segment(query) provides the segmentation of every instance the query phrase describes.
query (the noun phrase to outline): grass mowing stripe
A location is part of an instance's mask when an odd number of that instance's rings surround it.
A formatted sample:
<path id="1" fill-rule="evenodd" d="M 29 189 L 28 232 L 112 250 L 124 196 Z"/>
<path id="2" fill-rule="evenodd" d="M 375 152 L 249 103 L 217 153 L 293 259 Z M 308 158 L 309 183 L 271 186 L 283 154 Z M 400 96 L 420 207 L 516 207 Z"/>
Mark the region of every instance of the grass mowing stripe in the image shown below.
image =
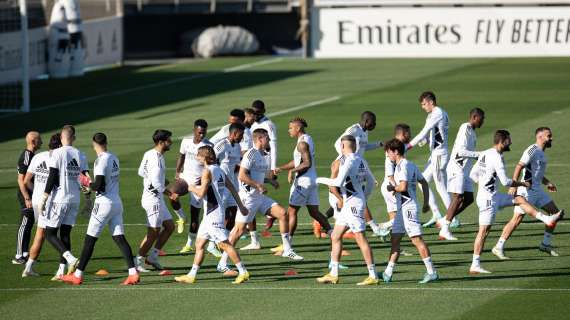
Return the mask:
<path id="1" fill-rule="evenodd" d="M 275 291 L 313 291 L 336 290 L 348 291 L 363 290 L 388 291 L 456 291 L 479 292 L 483 291 L 514 292 L 570 292 L 570 288 L 499 288 L 481 287 L 477 288 L 453 287 L 441 287 L 437 288 L 423 287 L 354 287 L 337 287 L 333 286 L 315 287 L 248 287 L 244 286 L 240 287 L 171 287 L 153 287 L 134 286 L 130 287 L 108 287 L 102 288 L 86 287 L 76 288 L 78 287 L 38 288 L 0 288 L 0 292 L 29 291 L 115 291 L 120 290 L 162 291 L 166 290 L 189 291 L 231 291 L 249 291 L 254 290 Z"/>

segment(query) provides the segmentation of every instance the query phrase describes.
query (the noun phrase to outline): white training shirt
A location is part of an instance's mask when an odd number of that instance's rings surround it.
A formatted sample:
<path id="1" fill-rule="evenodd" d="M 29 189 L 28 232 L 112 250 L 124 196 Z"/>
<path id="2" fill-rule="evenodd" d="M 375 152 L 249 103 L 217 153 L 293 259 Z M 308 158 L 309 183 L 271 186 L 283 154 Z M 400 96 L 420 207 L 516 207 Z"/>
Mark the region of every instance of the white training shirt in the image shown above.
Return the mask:
<path id="1" fill-rule="evenodd" d="M 236 143 L 232 144 L 227 137 L 226 137 L 215 144 L 214 149 L 219 165 L 220 169 L 225 173 L 230 180 L 233 185 L 237 188 L 238 186 L 236 167 L 239 166 L 241 157 L 241 150 L 240 145 Z"/>
<path id="2" fill-rule="evenodd" d="M 203 199 L 204 209 L 204 219 L 208 221 L 216 227 L 224 228 L 225 211 L 223 207 L 224 197 L 226 193 L 225 178 L 225 174 L 219 166 L 215 165 L 208 165 L 205 169 L 209 170 L 211 175 L 211 180 L 207 188 L 208 188 L 206 194 Z"/>
<path id="3" fill-rule="evenodd" d="M 187 183 L 196 185 L 199 184 L 200 179 L 202 174 L 203 166 L 197 159 L 198 149 L 203 146 L 207 145 L 214 146 L 205 138 L 198 143 L 196 145 L 193 140 L 194 136 L 191 136 L 182 140 L 180 150 L 180 154 L 185 155 L 185 159 L 184 163 L 183 170 L 180 175 Z"/>
<path id="4" fill-rule="evenodd" d="M 386 179 L 389 177 L 394 175 L 396 164 L 389 159 L 387 151 L 386 153 L 385 151 L 385 173 L 384 178 Z M 405 151 L 404 154 L 408 153 L 407 152 L 407 147 L 405 147 Z"/>
<path id="5" fill-rule="evenodd" d="M 463 123 L 460 127 L 456 137 L 452 151 L 450 160 L 447 167 L 454 172 L 458 172 L 462 171 L 466 173 L 470 172 L 472 166 L 474 161 L 473 159 L 477 159 L 479 155 L 479 152 L 475 151 L 477 138 L 474 130 L 470 123 Z"/>
<path id="6" fill-rule="evenodd" d="M 209 139 L 210 143 L 214 144 L 215 145 L 220 141 L 228 137 L 229 135 L 229 131 L 231 124 L 226 124 L 228 125 L 223 126 L 216 134 Z M 241 151 L 246 151 L 252 147 L 252 141 L 251 132 L 249 128 L 245 127 L 244 129 L 243 138 L 239 145 L 240 145 L 241 149 Z"/>
<path id="7" fill-rule="evenodd" d="M 438 155 L 448 153 L 448 138 L 449 118 L 447 113 L 441 108 L 436 106 L 428 115 L 424 126 L 418 135 L 411 140 L 410 145 L 415 146 L 421 141 L 427 139 L 429 140 L 430 152 Z"/>
<path id="8" fill-rule="evenodd" d="M 121 201 L 119 193 L 119 185 L 120 167 L 118 158 L 113 154 L 109 152 L 100 153 L 94 163 L 93 175 L 94 179 L 98 176 L 104 176 L 104 181 L 105 183 L 104 188 L 101 192 L 97 192 L 95 202 L 98 203 L 117 203 Z"/>
<path id="9" fill-rule="evenodd" d="M 270 169 L 273 170 L 277 167 L 277 132 L 275 124 L 267 117 L 265 116 L 259 120 L 253 123 L 250 129 L 252 134 L 257 129 L 265 129 L 268 133 L 269 139 L 270 139 L 269 143 L 270 153 L 271 158 L 270 161 Z"/>
<path id="10" fill-rule="evenodd" d="M 45 151 L 37 154 L 33 157 L 28 167 L 27 171 L 33 175 L 33 182 L 34 186 L 32 194 L 32 204 L 38 204 L 41 202 L 49 174 L 50 151 Z M 52 192 L 50 195 L 54 193 Z"/>
<path id="11" fill-rule="evenodd" d="M 153 149 L 146 151 L 144 155 L 138 170 L 138 175 L 143 178 L 143 188 L 142 201 L 155 201 L 163 198 L 163 193 L 166 187 L 165 184 L 166 169 L 165 162 L 163 155 L 153 148 Z"/>
<path id="12" fill-rule="evenodd" d="M 53 202 L 58 203 L 80 203 L 80 189 L 79 176 L 82 171 L 86 171 L 88 168 L 86 158 L 84 154 L 81 154 L 79 150 L 72 146 L 63 146 L 52 151 L 49 167 L 54 168 L 59 170 L 59 184 L 55 190 L 55 194 L 53 198 Z"/>
<path id="13" fill-rule="evenodd" d="M 310 186 L 315 184 L 317 175 L 316 171 L 315 156 L 315 147 L 311 136 L 306 133 L 299 137 L 297 141 L 297 145 L 294 149 L 293 155 L 294 163 L 295 167 L 299 166 L 302 162 L 302 156 L 298 149 L 299 143 L 304 142 L 309 146 L 309 150 L 311 161 L 311 166 L 306 171 L 302 172 L 297 172 L 294 183 L 300 186 Z"/>
<path id="14" fill-rule="evenodd" d="M 478 183 L 478 189 L 477 198 L 482 199 L 492 199 L 494 195 L 498 192 L 499 182 L 504 186 L 509 186 L 512 184 L 512 180 L 508 178 L 506 174 L 503 156 L 494 148 L 490 148 L 480 153 L 480 155 L 477 162 L 470 173 L 470 177 L 474 182 Z"/>
<path id="15" fill-rule="evenodd" d="M 245 153 L 241 162 L 240 167 L 245 169 L 249 171 L 250 178 L 258 183 L 263 184 L 266 175 L 269 170 L 269 165 L 264 155 L 266 151 L 259 150 L 255 148 L 251 148 Z M 240 191 L 250 196 L 254 196 L 261 195 L 258 190 L 254 187 L 246 184 L 241 181 L 239 187 Z"/>
<path id="16" fill-rule="evenodd" d="M 336 151 L 338 155 L 342 155 L 342 147 L 341 140 L 343 136 L 349 135 L 353 136 L 356 140 L 356 149 L 355 153 L 362 157 L 364 156 L 364 151 L 367 151 L 379 148 L 382 145 L 378 142 L 374 143 L 368 143 L 368 132 L 361 127 L 359 123 L 356 123 L 346 129 L 339 137 L 335 142 L 334 146 Z"/>
<path id="17" fill-rule="evenodd" d="M 545 153 L 538 145 L 534 144 L 526 149 L 523 153 L 521 159 L 518 161 L 524 165 L 522 181 L 531 183 L 531 187 L 529 189 L 536 191 L 540 190 L 545 173 L 547 164 L 547 158 Z"/>
<path id="18" fill-rule="evenodd" d="M 349 201 L 352 199 L 356 199 L 365 202 L 366 200 L 366 195 L 365 190 L 372 190 L 373 186 L 375 180 L 365 160 L 355 153 L 351 153 L 340 158 L 340 164 L 338 176 L 334 179 L 324 178 L 318 178 L 316 182 L 338 187 L 339 187 L 344 201 Z"/>
<path id="19" fill-rule="evenodd" d="M 416 193 L 418 181 L 424 180 L 424 178 L 417 166 L 413 162 L 406 160 L 408 159 L 403 158 L 396 166 L 394 175 L 394 179 L 397 185 L 403 181 L 407 181 L 407 190 L 403 192 L 396 193 L 396 197 L 398 205 L 402 209 L 410 208 L 411 209 L 418 210 L 417 196 Z"/>

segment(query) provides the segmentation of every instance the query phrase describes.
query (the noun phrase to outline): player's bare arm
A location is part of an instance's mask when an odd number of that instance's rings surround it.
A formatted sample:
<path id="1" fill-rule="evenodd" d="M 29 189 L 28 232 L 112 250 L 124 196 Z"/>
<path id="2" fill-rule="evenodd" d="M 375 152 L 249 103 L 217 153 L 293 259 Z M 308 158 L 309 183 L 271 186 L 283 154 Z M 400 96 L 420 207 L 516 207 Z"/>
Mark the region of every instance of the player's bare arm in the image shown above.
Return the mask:
<path id="1" fill-rule="evenodd" d="M 425 213 L 429 211 L 430 210 L 429 201 L 429 187 L 427 181 L 424 179 L 418 180 L 422 187 L 423 197 L 423 201 L 422 212 Z"/>
<path id="2" fill-rule="evenodd" d="M 206 195 L 208 188 L 209 184 L 211 181 L 211 175 L 210 170 L 204 170 L 202 174 L 201 180 L 201 184 L 199 185 L 188 184 L 188 191 L 194 193 L 198 198 L 202 198 Z"/>
<path id="3" fill-rule="evenodd" d="M 513 173 L 513 181 L 518 181 L 521 173 L 525 165 L 523 163 L 519 162 L 516 166 Z M 517 191 L 517 188 L 515 187 L 510 187 L 508 191 L 509 194 L 511 195 L 515 195 Z"/>
<path id="4" fill-rule="evenodd" d="M 246 216 L 250 213 L 249 212 L 245 207 L 235 187 L 227 176 L 226 175 L 225 184 L 226 188 L 229 190 L 232 196 L 236 202 L 240 212 L 242 213 L 242 215 Z"/>
<path id="5" fill-rule="evenodd" d="M 542 184 L 544 184 L 549 192 L 557 192 L 557 188 L 554 183 L 553 183 L 548 179 L 545 177 L 543 177 L 542 182 Z"/>
<path id="6" fill-rule="evenodd" d="M 179 156 L 177 160 L 176 166 L 176 170 L 175 179 L 178 180 L 180 176 L 181 171 L 182 172 L 185 161 L 185 154 L 181 153 L 179 153 Z"/>
<path id="7" fill-rule="evenodd" d="M 244 168 L 240 168 L 238 179 L 245 184 L 257 189 L 258 191 L 262 193 L 266 193 L 267 191 L 266 187 L 262 184 L 257 182 L 251 178 L 249 174 L 249 170 L 248 170 Z"/>

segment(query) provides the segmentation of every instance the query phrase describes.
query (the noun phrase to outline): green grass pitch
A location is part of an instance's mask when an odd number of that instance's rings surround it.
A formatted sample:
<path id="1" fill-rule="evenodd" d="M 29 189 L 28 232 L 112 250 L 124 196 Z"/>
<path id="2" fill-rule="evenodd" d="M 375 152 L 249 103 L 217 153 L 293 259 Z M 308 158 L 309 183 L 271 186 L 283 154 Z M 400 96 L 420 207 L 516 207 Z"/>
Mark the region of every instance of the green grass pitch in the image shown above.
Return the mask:
<path id="1" fill-rule="evenodd" d="M 207 256 L 195 286 L 173 283 L 173 276 L 160 276 L 155 272 L 143 274 L 141 285 L 127 288 L 118 286 L 126 274 L 123 258 L 106 231 L 102 234 L 86 272 L 84 286 L 74 287 L 49 281 L 57 266 L 56 250 L 46 244 L 36 268 L 42 277 L 21 279 L 22 266 L 12 266 L 19 212 L 16 197 L 16 164 L 26 130 L 40 129 L 45 142 L 62 124 L 73 123 L 77 129 L 77 146 L 88 154 L 91 164 L 95 157 L 89 143 L 93 133 L 101 131 L 108 135 L 110 149 L 122 160 L 121 193 L 125 209 L 126 236 L 133 248 L 137 247 L 145 232 L 145 214 L 140 206 L 141 180 L 135 173 L 144 151 L 152 147 L 151 135 L 155 128 L 169 128 L 177 139 L 166 157 L 171 179 L 181 136 L 191 133 L 193 121 L 199 117 L 207 119 L 211 128 L 223 125 L 231 108 L 248 106 L 253 99 L 264 99 L 269 113 L 281 112 L 272 118 L 278 127 L 279 164 L 291 159 L 294 142 L 287 134 L 286 125 L 290 118 L 300 115 L 307 119 L 310 132 L 316 143 L 319 176 L 329 175 L 328 168 L 335 155 L 332 143 L 346 127 L 356 122 L 362 110 L 373 110 L 378 116 L 378 127 L 370 135 L 371 139 L 388 139 L 396 122 L 407 122 L 417 134 L 427 117 L 416 102 L 419 92 L 430 89 L 436 93 L 440 105 L 450 114 L 450 142 L 472 107 L 480 105 L 487 113 L 485 125 L 478 133 L 478 150 L 490 148 L 493 130 L 506 127 L 513 135 L 513 151 L 505 155 L 509 175 L 524 149 L 534 141 L 533 132 L 537 126 L 551 126 L 554 134 L 553 148 L 548 150 L 549 164 L 547 176 L 557 184 L 559 192 L 551 195 L 560 208 L 569 208 L 570 168 L 569 126 L 570 102 L 570 58 L 532 59 L 497 59 L 305 60 L 259 57 L 203 60 L 182 64 L 114 68 L 88 73 L 84 78 L 33 83 L 32 88 L 32 113 L 25 115 L 0 115 L 0 201 L 2 205 L 0 227 L 0 313 L 4 319 L 58 318 L 95 319 L 139 318 L 150 319 L 206 318 L 219 319 L 373 318 L 510 319 L 520 317 L 527 319 L 564 318 L 570 309 L 570 225 L 565 222 L 558 225 L 554 241 L 561 254 L 558 258 L 549 257 L 537 250 L 544 228 L 528 219 L 507 243 L 506 250 L 513 260 L 499 261 L 489 252 L 504 224 L 512 215 L 510 208 L 500 212 L 482 257 L 483 265 L 494 272 L 486 276 L 472 276 L 468 274 L 477 219 L 475 204 L 460 216 L 464 226 L 454 232 L 461 240 L 452 243 L 437 241 L 436 229 L 425 229 L 425 236 L 441 278 L 439 282 L 422 286 L 416 284 L 426 270 L 415 250 L 407 241 L 403 247 L 415 255 L 401 258 L 392 283 L 371 288 L 357 288 L 355 284 L 367 275 L 354 241 L 344 243 L 353 254 L 342 261 L 351 268 L 341 271 L 341 284 L 334 286 L 318 286 L 314 279 L 327 271 L 329 241 L 313 239 L 306 210 L 301 211 L 300 225 L 293 244 L 306 261 L 295 263 L 271 255 L 268 249 L 280 241 L 278 235 L 262 239 L 263 250 L 241 254 L 252 276 L 250 282 L 237 287 L 215 273 L 215 258 Z M 192 255 L 176 254 L 185 242 L 186 234 L 174 234 L 164 249 L 168 254 L 161 262 L 176 275 L 186 273 L 192 264 Z M 379 272 L 384 269 L 390 246 L 369 236 Z M 73 252 L 79 256 L 88 219 L 80 216 L 73 232 Z M 371 151 L 365 155 L 378 179 L 382 179 L 384 155 L 379 151 Z M 377 222 L 386 220 L 385 204 L 376 190 L 369 205 Z M 289 189 L 284 175 L 279 178 L 282 188 L 269 194 L 285 206 Z M 410 158 L 422 168 L 429 154 L 425 147 L 410 152 Z M 98 277 L 93 274 L 102 267 L 110 271 L 109 277 Z M 321 188 L 322 210 L 326 209 L 325 189 Z M 291 267 L 298 272 L 297 276 L 284 276 Z"/>

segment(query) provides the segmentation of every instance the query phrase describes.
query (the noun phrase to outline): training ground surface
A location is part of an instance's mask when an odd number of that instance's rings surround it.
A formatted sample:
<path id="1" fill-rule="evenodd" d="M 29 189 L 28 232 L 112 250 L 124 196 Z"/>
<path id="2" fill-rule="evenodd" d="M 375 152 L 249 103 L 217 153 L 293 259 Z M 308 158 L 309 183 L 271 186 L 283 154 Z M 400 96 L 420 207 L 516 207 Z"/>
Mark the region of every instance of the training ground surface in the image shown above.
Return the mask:
<path id="1" fill-rule="evenodd" d="M 124 261 L 107 231 L 102 234 L 86 272 L 84 286 L 75 287 L 48 281 L 58 266 L 55 250 L 47 243 L 36 267 L 42 277 L 20 279 L 22 267 L 12 265 L 19 212 L 16 197 L 16 161 L 24 145 L 22 137 L 28 129 L 41 130 L 45 149 L 50 135 L 66 123 L 76 124 L 77 146 L 88 154 L 91 168 L 95 155 L 90 146 L 90 137 L 100 130 L 108 135 L 110 149 L 121 161 L 121 193 L 125 209 L 126 236 L 133 248 L 137 247 L 145 232 L 145 215 L 140 206 L 142 181 L 135 173 L 144 152 L 152 147 L 151 134 L 157 127 L 172 130 L 176 141 L 166 158 L 171 180 L 181 137 L 191 132 L 193 121 L 199 117 L 207 119 L 211 128 L 223 125 L 231 108 L 248 106 L 254 99 L 263 99 L 279 133 L 279 164 L 290 160 L 295 141 L 287 136 L 287 121 L 298 114 L 309 122 L 308 131 L 315 139 L 319 176 L 329 175 L 328 167 L 335 155 L 332 143 L 346 127 L 358 121 L 361 111 L 370 110 L 378 115 L 378 127 L 370 135 L 371 140 L 389 138 L 396 123 L 407 122 L 415 135 L 423 126 L 426 114 L 418 107 L 417 96 L 424 90 L 433 90 L 451 118 L 450 141 L 454 140 L 459 125 L 467 120 L 467 112 L 476 105 L 487 111 L 484 127 L 478 133 L 478 150 L 490 148 L 493 130 L 506 127 L 513 135 L 513 151 L 505 155 L 510 175 L 523 150 L 534 141 L 534 129 L 539 126 L 551 126 L 554 134 L 553 148 L 548 150 L 549 164 L 546 175 L 558 186 L 559 192 L 551 195 L 560 208 L 570 208 L 569 116 L 570 112 L 570 59 L 398 60 L 291 60 L 259 57 L 206 60 L 183 64 L 116 68 L 89 73 L 84 78 L 34 83 L 32 87 L 32 113 L 25 115 L 0 115 L 0 201 L 2 205 L 0 231 L 0 312 L 5 319 L 51 318 L 62 319 L 158 318 L 163 319 L 193 318 L 234 319 L 355 318 L 360 315 L 369 318 L 530 319 L 563 318 L 570 312 L 570 225 L 565 221 L 558 226 L 554 241 L 562 256 L 554 258 L 536 250 L 543 234 L 543 227 L 527 218 L 505 247 L 512 260 L 500 261 L 490 253 L 503 225 L 512 215 L 511 208 L 500 212 L 482 257 L 483 266 L 494 272 L 485 276 L 468 275 L 478 214 L 474 205 L 460 216 L 464 226 L 454 232 L 459 242 L 438 242 L 436 229 L 425 229 L 425 236 L 441 279 L 438 283 L 417 285 L 426 270 L 415 250 L 407 241 L 403 247 L 414 256 L 402 257 L 391 284 L 358 289 L 355 284 L 367 275 L 355 242 L 348 240 L 346 246 L 353 254 L 342 261 L 351 268 L 341 271 L 341 284 L 334 286 L 317 285 L 314 279 L 327 271 L 329 241 L 313 239 L 306 210 L 301 211 L 301 225 L 294 238 L 294 247 L 306 260 L 297 264 L 271 255 L 268 249 L 281 241 L 275 226 L 272 237 L 262 239 L 263 250 L 243 253 L 242 257 L 252 276 L 247 284 L 235 286 L 215 273 L 215 258 L 207 255 L 196 285 L 175 284 L 172 276 L 159 276 L 157 272 L 142 275 L 141 285 L 125 288 L 118 285 L 126 275 Z M 174 234 L 164 250 L 169 254 L 161 259 L 164 265 L 176 275 L 187 273 L 193 256 L 177 254 L 187 238 L 185 234 Z M 390 246 L 369 235 L 378 270 L 384 270 Z M 73 232 L 73 252 L 79 256 L 88 219 L 81 215 Z M 386 208 L 377 189 L 369 203 L 376 221 L 386 221 Z M 379 180 L 383 177 L 383 151 L 372 151 L 365 154 Z M 285 206 L 289 188 L 283 174 L 279 191 L 270 189 L 270 195 Z M 422 168 L 428 156 L 427 147 L 410 151 L 410 158 Z M 111 273 L 108 277 L 98 277 L 93 274 L 103 267 Z M 321 188 L 322 210 L 328 208 L 325 189 Z M 297 270 L 298 276 L 285 276 L 289 269 Z M 431 214 L 423 214 L 421 220 L 428 220 Z M 250 240 L 242 240 L 237 246 L 246 245 Z M 260 217 L 260 230 L 265 219 Z"/>

